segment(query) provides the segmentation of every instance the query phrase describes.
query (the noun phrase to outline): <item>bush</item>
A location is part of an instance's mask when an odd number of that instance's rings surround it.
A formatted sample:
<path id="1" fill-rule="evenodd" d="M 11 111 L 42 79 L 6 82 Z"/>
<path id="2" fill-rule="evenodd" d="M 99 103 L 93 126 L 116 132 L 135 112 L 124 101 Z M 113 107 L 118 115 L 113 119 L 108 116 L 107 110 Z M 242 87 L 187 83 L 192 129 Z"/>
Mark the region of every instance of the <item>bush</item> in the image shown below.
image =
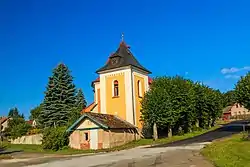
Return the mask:
<path id="1" fill-rule="evenodd" d="M 250 137 L 249 139 L 249 134 L 246 130 L 245 132 L 242 132 L 242 135 L 241 140 L 244 141 L 249 141 Z"/>
<path id="2" fill-rule="evenodd" d="M 0 152 L 4 150 L 6 150 L 7 146 L 8 146 L 7 143 L 3 142 L 1 142 L 0 145 Z"/>
<path id="3" fill-rule="evenodd" d="M 4 130 L 4 134 L 5 136 L 10 138 L 11 139 L 15 139 L 24 135 L 26 135 L 29 130 L 30 128 L 31 130 L 31 125 L 27 124 L 24 119 L 23 116 L 16 116 L 18 117 L 13 117 L 13 118 L 9 120 L 8 125 L 8 127 Z"/>
<path id="4" fill-rule="evenodd" d="M 31 129 L 27 132 L 27 136 L 28 135 L 40 134 L 42 132 L 41 129 L 35 128 Z"/>
<path id="5" fill-rule="evenodd" d="M 9 136 L 9 138 L 14 139 L 15 139 L 22 136 L 27 134 L 27 133 L 31 127 L 29 124 L 25 123 L 20 123 L 18 124 L 13 127 L 7 127 L 5 130 L 6 136 Z"/>
<path id="6" fill-rule="evenodd" d="M 42 146 L 43 149 L 49 149 L 55 151 L 60 150 L 64 148 L 66 147 L 64 146 L 68 146 L 69 141 L 68 137 L 69 137 L 67 132 L 66 131 L 66 127 L 59 127 L 55 128 L 46 128 L 43 133 Z"/>

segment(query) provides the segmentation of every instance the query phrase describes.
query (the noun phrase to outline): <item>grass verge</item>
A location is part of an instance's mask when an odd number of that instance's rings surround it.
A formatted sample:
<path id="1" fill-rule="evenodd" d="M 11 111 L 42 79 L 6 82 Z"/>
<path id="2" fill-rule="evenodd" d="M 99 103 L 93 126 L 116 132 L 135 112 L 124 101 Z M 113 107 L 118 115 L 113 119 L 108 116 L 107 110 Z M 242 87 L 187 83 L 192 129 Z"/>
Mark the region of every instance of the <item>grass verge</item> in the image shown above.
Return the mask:
<path id="1" fill-rule="evenodd" d="M 242 140 L 244 134 L 238 134 L 229 138 L 219 141 L 217 141 L 212 144 L 207 146 L 202 150 L 202 154 L 214 163 L 216 167 L 250 167 L 250 141 L 248 141 Z"/>
<path id="2" fill-rule="evenodd" d="M 151 140 L 153 139 L 142 139 L 128 143 L 123 145 L 108 149 L 92 150 L 79 150 L 68 148 L 56 151 L 47 150 L 43 150 L 41 146 L 39 145 L 15 144 L 6 144 L 6 147 L 10 150 L 21 150 L 28 153 L 34 153 L 53 154 L 63 154 L 67 155 L 74 154 L 85 154 L 90 153 L 109 152 L 116 151 L 134 148 L 135 147 L 148 145 L 163 144 L 170 143 L 176 141 L 194 137 L 205 133 L 209 131 L 211 131 L 216 129 L 220 126 L 216 126 L 214 127 L 210 128 L 212 129 L 196 131 L 179 136 L 174 136 L 171 138 L 165 138 L 159 139 L 156 141 Z"/>

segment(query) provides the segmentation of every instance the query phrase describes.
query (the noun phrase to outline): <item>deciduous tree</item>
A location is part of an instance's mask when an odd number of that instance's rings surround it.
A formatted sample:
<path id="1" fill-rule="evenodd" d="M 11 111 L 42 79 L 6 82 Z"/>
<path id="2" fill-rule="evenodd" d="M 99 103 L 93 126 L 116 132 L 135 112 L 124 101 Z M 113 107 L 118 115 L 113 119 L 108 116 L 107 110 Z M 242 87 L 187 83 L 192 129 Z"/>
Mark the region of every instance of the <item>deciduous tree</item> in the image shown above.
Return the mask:
<path id="1" fill-rule="evenodd" d="M 23 114 L 20 114 L 17 108 L 14 108 L 10 110 L 8 115 L 9 115 L 10 120 L 9 118 L 8 126 L 5 130 L 5 134 L 11 138 L 14 139 L 21 136 L 26 135 L 26 134 L 31 127 L 30 125 L 26 123 Z"/>
<path id="2" fill-rule="evenodd" d="M 235 97 L 236 101 L 242 105 L 249 110 L 250 108 L 250 72 L 249 72 L 245 75 L 247 76 L 241 77 L 241 78 L 237 83 L 235 89 Z"/>
<path id="3" fill-rule="evenodd" d="M 204 85 L 199 83 L 195 83 L 191 80 L 185 79 L 179 76 L 174 77 L 161 77 L 155 78 L 153 82 L 149 91 L 145 95 L 141 103 L 142 107 L 141 114 L 142 112 L 142 120 L 156 129 L 155 126 L 159 130 L 163 130 L 167 129 L 168 135 L 169 137 L 172 136 L 172 130 L 175 134 L 177 133 L 184 132 L 184 133 L 192 131 L 195 127 L 206 128 L 214 125 L 217 118 L 221 116 L 222 105 L 221 104 L 221 93 Z"/>
<path id="4" fill-rule="evenodd" d="M 31 108 L 30 115 L 29 119 L 32 120 L 37 120 L 38 119 L 40 114 L 42 110 L 42 104 L 40 104 L 40 105 L 32 109 Z"/>

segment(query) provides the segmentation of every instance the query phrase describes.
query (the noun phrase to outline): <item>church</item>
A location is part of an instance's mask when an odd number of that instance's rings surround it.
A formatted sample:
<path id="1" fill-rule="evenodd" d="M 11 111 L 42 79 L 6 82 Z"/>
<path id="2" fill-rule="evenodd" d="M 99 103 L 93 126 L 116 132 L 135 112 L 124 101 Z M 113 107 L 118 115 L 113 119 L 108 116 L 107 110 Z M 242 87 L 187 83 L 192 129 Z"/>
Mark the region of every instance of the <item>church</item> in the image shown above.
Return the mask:
<path id="1" fill-rule="evenodd" d="M 115 147 L 140 138 L 143 124 L 140 120 L 141 112 L 141 106 L 140 102 L 145 92 L 149 90 L 149 87 L 153 80 L 148 76 L 151 72 L 147 68 L 143 67 L 133 55 L 130 50 L 130 47 L 122 40 L 117 50 L 109 56 L 107 62 L 100 68 L 96 72 L 99 77 L 91 83 L 94 90 L 94 101 L 81 112 L 82 116 L 66 131 L 70 132 L 69 142 L 69 146 L 76 149 L 102 149 Z"/>

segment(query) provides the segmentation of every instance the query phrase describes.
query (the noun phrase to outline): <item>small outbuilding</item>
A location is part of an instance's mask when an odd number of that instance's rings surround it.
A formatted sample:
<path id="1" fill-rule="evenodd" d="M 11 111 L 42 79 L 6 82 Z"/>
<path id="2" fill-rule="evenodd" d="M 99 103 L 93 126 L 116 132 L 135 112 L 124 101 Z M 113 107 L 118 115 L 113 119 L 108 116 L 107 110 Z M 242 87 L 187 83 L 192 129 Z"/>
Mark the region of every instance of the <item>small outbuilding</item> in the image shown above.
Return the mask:
<path id="1" fill-rule="evenodd" d="M 110 148 L 124 144 L 139 138 L 139 135 L 136 127 L 130 123 L 122 119 L 115 115 L 96 113 L 90 112 L 86 112 L 67 130 L 70 134 L 69 139 L 69 147 L 77 149 L 101 149 Z"/>
<path id="2" fill-rule="evenodd" d="M 249 117 L 250 115 L 249 110 L 244 107 L 244 106 L 237 103 L 234 104 L 229 106 L 228 106 L 223 109 L 223 117 L 222 115 L 223 120 L 237 119 L 241 119 L 247 117 Z"/>

